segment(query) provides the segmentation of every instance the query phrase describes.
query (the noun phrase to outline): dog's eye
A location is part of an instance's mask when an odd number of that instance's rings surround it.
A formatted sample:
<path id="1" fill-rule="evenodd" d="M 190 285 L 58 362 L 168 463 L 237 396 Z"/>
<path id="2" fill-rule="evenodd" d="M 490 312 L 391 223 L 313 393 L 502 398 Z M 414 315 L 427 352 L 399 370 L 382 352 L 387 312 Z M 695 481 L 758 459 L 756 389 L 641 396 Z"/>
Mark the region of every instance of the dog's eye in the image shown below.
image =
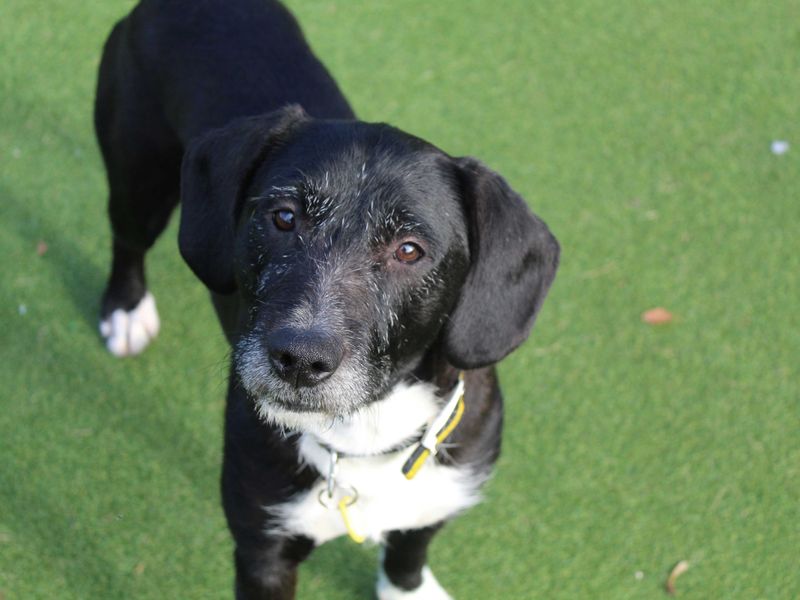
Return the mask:
<path id="1" fill-rule="evenodd" d="M 398 247 L 393 256 L 399 261 L 405 263 L 414 263 L 424 256 L 423 250 L 416 244 L 412 242 L 405 242 Z"/>
<path id="2" fill-rule="evenodd" d="M 290 231 L 294 229 L 295 225 L 295 215 L 291 210 L 284 209 L 275 211 L 273 218 L 274 224 L 279 230 L 286 231 Z"/>

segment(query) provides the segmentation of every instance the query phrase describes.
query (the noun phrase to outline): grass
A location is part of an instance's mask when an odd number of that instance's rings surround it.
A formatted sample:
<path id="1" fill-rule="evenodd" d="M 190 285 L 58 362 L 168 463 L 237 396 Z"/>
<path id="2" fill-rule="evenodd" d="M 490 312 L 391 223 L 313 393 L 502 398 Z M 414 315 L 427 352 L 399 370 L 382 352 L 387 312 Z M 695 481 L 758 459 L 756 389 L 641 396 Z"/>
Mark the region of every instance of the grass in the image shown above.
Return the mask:
<path id="1" fill-rule="evenodd" d="M 662 598 L 665 577 L 677 560 L 689 560 L 690 570 L 676 581 L 681 599 L 792 599 L 800 597 L 800 381 L 800 245 L 798 241 L 800 161 L 800 8 L 795 1 L 715 0 L 660 3 L 445 0 L 367 3 L 290 0 L 308 36 L 364 119 L 388 121 L 431 140 L 453 154 L 475 154 L 503 173 L 554 229 L 564 248 L 562 268 L 530 342 L 501 365 L 508 415 L 504 452 L 484 505 L 451 524 L 433 545 L 431 563 L 439 578 L 457 598 Z M 148 274 L 165 324 L 160 339 L 141 357 L 119 363 L 98 342 L 95 319 L 109 256 L 104 177 L 91 126 L 91 103 L 100 47 L 113 22 L 130 8 L 130 1 L 63 3 L 5 0 L 0 6 L 0 244 L 3 273 L 0 299 L 0 598 L 230 598 L 230 547 L 217 492 L 226 350 L 204 291 L 177 257 L 174 226 L 153 251 Z M 376 551 L 340 540 L 320 549 L 302 569 L 300 598 L 370 598 Z M 654 328 L 639 321 L 642 311 L 661 304 L 676 314 L 673 323 Z M 772 139 L 788 139 L 794 146 L 782 157 L 769 152 Z"/>

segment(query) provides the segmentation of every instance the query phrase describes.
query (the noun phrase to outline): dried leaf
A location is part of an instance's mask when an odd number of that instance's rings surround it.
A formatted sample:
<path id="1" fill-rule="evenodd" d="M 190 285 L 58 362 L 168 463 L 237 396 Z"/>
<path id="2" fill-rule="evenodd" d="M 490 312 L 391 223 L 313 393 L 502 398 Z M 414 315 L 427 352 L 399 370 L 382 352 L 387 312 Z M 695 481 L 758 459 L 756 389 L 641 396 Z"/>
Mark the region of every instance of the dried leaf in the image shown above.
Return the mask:
<path id="1" fill-rule="evenodd" d="M 658 307 L 651 309 L 644 312 L 641 317 L 644 322 L 651 325 L 658 325 L 668 323 L 673 320 L 673 315 L 669 311 L 662 307 Z"/>
<path id="2" fill-rule="evenodd" d="M 674 595 L 676 591 L 675 586 L 677 578 L 689 569 L 689 563 L 685 560 L 681 560 L 674 566 L 669 575 L 665 584 L 665 589 L 670 595 Z"/>
<path id="3" fill-rule="evenodd" d="M 36 252 L 38 256 L 42 256 L 48 251 L 48 247 L 47 243 L 41 240 L 37 243 L 36 250 Z"/>
<path id="4" fill-rule="evenodd" d="M 140 576 L 144 573 L 145 569 L 145 564 L 141 562 L 134 567 L 133 572 L 135 575 Z"/>

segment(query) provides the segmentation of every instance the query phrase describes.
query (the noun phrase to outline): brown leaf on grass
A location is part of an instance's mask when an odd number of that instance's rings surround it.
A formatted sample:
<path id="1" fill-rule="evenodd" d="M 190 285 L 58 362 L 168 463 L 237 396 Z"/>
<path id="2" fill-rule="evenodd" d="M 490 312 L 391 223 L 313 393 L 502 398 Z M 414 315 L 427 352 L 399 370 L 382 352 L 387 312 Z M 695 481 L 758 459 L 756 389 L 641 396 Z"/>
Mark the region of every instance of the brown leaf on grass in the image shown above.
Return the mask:
<path id="1" fill-rule="evenodd" d="M 41 240 L 37 243 L 36 250 L 36 252 L 38 256 L 42 256 L 48 251 L 48 247 L 47 243 Z"/>
<path id="2" fill-rule="evenodd" d="M 133 572 L 135 575 L 140 576 L 144 573 L 145 569 L 145 564 L 140 562 L 134 567 Z"/>
<path id="3" fill-rule="evenodd" d="M 665 583 L 665 589 L 669 595 L 674 595 L 676 592 L 675 585 L 677 578 L 688 570 L 690 564 L 685 560 L 681 560 L 673 567 Z"/>
<path id="4" fill-rule="evenodd" d="M 673 320 L 673 316 L 671 312 L 662 307 L 658 307 L 645 311 L 641 316 L 642 321 L 651 325 L 658 325 L 668 323 Z"/>

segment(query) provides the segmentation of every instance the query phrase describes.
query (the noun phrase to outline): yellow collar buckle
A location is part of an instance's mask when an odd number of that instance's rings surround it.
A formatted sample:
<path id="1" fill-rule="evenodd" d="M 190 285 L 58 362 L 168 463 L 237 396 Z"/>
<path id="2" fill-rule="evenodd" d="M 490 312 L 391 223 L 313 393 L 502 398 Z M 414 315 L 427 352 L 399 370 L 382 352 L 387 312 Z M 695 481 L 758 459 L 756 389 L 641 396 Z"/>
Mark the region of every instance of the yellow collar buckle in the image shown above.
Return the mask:
<path id="1" fill-rule="evenodd" d="M 429 457 L 437 454 L 438 448 L 459 424 L 465 409 L 464 394 L 465 388 L 463 372 L 460 372 L 458 381 L 451 394 L 449 399 L 443 408 L 426 431 L 419 443 L 403 466 L 402 471 L 407 480 L 413 479 Z"/>

